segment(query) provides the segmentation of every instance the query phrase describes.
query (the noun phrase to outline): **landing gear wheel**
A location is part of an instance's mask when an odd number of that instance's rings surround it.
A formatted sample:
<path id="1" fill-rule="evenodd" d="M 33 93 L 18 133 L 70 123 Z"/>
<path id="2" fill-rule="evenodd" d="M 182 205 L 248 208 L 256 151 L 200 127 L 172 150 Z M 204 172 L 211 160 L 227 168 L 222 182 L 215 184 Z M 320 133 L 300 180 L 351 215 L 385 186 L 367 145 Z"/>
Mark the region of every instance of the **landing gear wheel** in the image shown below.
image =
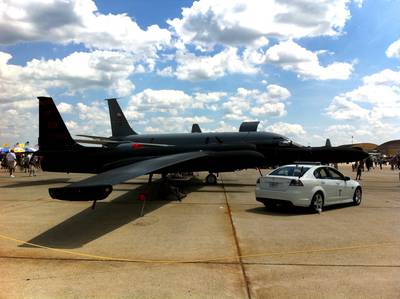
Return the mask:
<path id="1" fill-rule="evenodd" d="M 354 206 L 355 205 L 360 205 L 360 204 L 362 200 L 362 191 L 360 187 L 357 187 L 354 194 L 353 199 Z"/>
<path id="2" fill-rule="evenodd" d="M 313 212 L 321 213 L 324 205 L 324 198 L 322 193 L 318 192 L 316 193 L 315 193 L 312 199 L 312 201 L 310 207 Z"/>
<path id="3" fill-rule="evenodd" d="M 210 173 L 211 174 L 207 175 L 206 179 L 205 179 L 207 184 L 212 185 L 213 185 L 217 183 L 217 178 L 214 174 Z"/>

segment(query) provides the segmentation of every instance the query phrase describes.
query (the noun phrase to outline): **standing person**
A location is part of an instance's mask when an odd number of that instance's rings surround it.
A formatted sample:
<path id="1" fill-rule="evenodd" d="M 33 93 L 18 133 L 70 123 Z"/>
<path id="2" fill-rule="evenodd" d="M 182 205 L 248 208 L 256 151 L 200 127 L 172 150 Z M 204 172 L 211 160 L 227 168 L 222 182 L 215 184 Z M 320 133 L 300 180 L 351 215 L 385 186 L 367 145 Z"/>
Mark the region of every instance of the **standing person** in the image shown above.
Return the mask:
<path id="1" fill-rule="evenodd" d="M 12 150 L 7 154 L 6 158 L 7 162 L 7 165 L 9 169 L 10 177 L 15 177 L 14 172 L 15 174 L 15 168 L 17 163 L 16 162 L 16 156 L 13 150 Z"/>
<path id="2" fill-rule="evenodd" d="M 357 167 L 356 181 L 357 180 L 361 180 L 362 166 L 360 162 Z"/>
<path id="3" fill-rule="evenodd" d="M 29 162 L 29 176 L 36 176 L 36 169 L 38 158 L 37 156 L 33 156 L 33 154 L 29 154 L 28 156 L 30 157 Z"/>

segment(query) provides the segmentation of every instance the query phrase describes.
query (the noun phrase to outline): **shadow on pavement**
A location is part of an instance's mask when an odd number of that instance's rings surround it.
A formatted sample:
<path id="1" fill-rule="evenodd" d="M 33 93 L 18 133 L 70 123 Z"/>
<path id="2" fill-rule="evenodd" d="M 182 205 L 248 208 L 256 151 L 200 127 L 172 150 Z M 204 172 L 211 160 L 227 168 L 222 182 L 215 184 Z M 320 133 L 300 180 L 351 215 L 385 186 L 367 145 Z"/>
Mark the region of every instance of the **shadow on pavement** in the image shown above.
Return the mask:
<path id="1" fill-rule="evenodd" d="M 35 180 L 27 181 L 17 182 L 7 185 L 2 186 L 1 188 L 11 188 L 28 187 L 44 185 L 58 184 L 61 183 L 68 183 L 70 179 L 71 178 L 67 177 L 65 178 L 59 178 L 43 180 Z"/>
<path id="2" fill-rule="evenodd" d="M 277 205 L 279 206 L 263 207 L 258 207 L 245 210 L 251 213 L 267 215 L 274 216 L 294 216 L 310 214 L 311 215 L 316 213 L 305 207 L 298 207 L 290 205 Z M 354 207 L 353 203 L 344 203 L 342 204 L 337 204 L 329 206 L 324 207 L 322 213 L 326 213 L 331 211 L 338 210 L 351 207 Z"/>
<path id="3" fill-rule="evenodd" d="M 93 210 L 89 207 L 37 236 L 26 242 L 48 247 L 70 249 L 82 247 L 82 246 L 139 218 L 142 207 L 142 202 L 137 199 L 139 194 L 147 191 L 148 197 L 145 205 L 144 214 L 147 214 L 162 207 L 170 202 L 169 196 L 160 195 L 158 191 L 162 180 L 151 183 L 150 188 L 146 183 L 116 198 L 109 202 L 97 202 L 95 210 Z M 28 244 L 24 244 L 19 247 L 37 248 Z M 194 190 L 191 185 L 191 190 Z"/>

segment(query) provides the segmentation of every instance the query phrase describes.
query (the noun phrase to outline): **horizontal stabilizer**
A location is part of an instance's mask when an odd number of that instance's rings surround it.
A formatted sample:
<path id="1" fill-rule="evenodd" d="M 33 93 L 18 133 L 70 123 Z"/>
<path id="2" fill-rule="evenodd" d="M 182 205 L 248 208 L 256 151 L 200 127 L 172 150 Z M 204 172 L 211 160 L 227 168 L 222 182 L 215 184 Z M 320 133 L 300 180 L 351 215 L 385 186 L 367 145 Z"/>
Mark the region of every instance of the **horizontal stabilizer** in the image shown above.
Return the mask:
<path id="1" fill-rule="evenodd" d="M 90 186 L 69 187 L 53 188 L 49 188 L 49 193 L 52 198 L 61 200 L 74 201 L 92 201 L 101 200 L 107 197 L 111 193 L 113 189 L 111 185 L 94 185 Z"/>
<path id="2" fill-rule="evenodd" d="M 74 139 L 76 142 L 81 143 L 90 144 L 107 145 L 116 145 L 124 143 L 129 143 L 129 141 L 121 141 L 105 140 L 95 139 L 97 140 L 83 139 Z"/>
<path id="3" fill-rule="evenodd" d="M 78 136 L 89 138 L 92 138 L 90 139 L 75 139 L 76 142 L 83 143 L 91 144 L 108 145 L 114 145 L 130 143 L 139 145 L 143 146 L 154 147 L 166 147 L 173 146 L 175 145 L 163 144 L 151 143 L 137 142 L 130 140 L 115 140 L 107 137 L 84 135 L 79 134 Z"/>
<path id="4" fill-rule="evenodd" d="M 256 132 L 257 130 L 257 128 L 260 122 L 258 121 L 254 121 L 250 122 L 242 122 L 241 126 L 240 124 L 239 132 Z"/>

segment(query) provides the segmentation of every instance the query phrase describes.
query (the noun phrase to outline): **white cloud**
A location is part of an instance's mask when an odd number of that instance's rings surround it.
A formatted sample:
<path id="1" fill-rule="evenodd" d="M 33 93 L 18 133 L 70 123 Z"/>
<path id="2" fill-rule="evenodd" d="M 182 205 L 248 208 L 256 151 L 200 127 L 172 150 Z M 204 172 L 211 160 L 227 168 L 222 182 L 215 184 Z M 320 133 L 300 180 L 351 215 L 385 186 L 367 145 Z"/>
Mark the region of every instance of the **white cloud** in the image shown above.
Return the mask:
<path id="1" fill-rule="evenodd" d="M 73 111 L 73 106 L 70 104 L 63 102 L 62 102 L 58 104 L 57 107 L 60 113 L 72 113 Z"/>
<path id="2" fill-rule="evenodd" d="M 107 108 L 105 102 L 101 101 L 95 101 L 88 104 L 80 102 L 72 105 L 67 103 L 62 102 L 56 106 L 61 108 L 60 112 L 64 121 L 72 136 L 79 134 L 84 134 L 102 136 L 107 136 L 111 135 L 109 113 Z M 74 117 L 74 120 L 69 118 Z"/>
<path id="3" fill-rule="evenodd" d="M 298 136 L 306 134 L 306 132 L 302 125 L 297 124 L 293 124 L 281 122 L 278 122 L 266 127 L 266 130 L 286 136 L 290 136 L 290 137 L 294 136 Z"/>
<path id="4" fill-rule="evenodd" d="M 337 79 L 344 80 L 349 78 L 353 70 L 353 65 L 349 63 L 335 62 L 325 66 L 320 65 L 319 59 L 317 54 L 302 47 L 290 39 L 289 41 L 285 41 L 271 47 L 266 52 L 266 62 L 278 65 L 283 69 L 288 71 L 292 71 L 298 74 L 301 78 L 322 80 Z"/>
<path id="5" fill-rule="evenodd" d="M 347 96 L 336 96 L 332 101 L 326 110 L 328 115 L 335 119 L 342 120 L 346 120 L 365 119 L 369 114 L 368 110 L 363 108 L 357 104 L 350 100 L 345 97 Z"/>
<path id="6" fill-rule="evenodd" d="M 396 58 L 400 58 L 400 39 L 394 42 L 387 48 L 386 53 L 387 57 Z"/>
<path id="7" fill-rule="evenodd" d="M 4 52 L 0 52 L 0 91 L 1 89 L 0 98 L 0 103 L 4 103 L 16 101 L 16 100 L 25 101 L 33 98 L 37 95 L 46 95 L 46 92 L 44 88 L 30 82 L 29 78 L 23 78 L 24 68 L 16 65 L 9 64 L 8 61 L 13 57 L 9 54 Z"/>
<path id="8" fill-rule="evenodd" d="M 63 43 L 83 43 L 86 47 L 107 50 L 120 50 L 132 52 L 141 57 L 155 57 L 157 50 L 169 44 L 171 37 L 170 32 L 155 25 L 150 26 L 144 31 L 126 14 L 100 14 L 93 0 L 72 0 L 62 1 L 52 0 L 42 1 L 38 0 L 24 1 L 3 0 L 0 5 L 0 26 L 2 34 L 0 36 L 0 44 L 14 44 L 20 42 L 45 41 Z"/>
<path id="9" fill-rule="evenodd" d="M 243 74 L 254 74 L 258 72 L 258 69 L 249 61 L 239 56 L 237 48 L 227 48 L 212 56 L 197 56 L 189 52 L 181 50 L 177 52 L 176 57 L 177 67 L 175 73 L 176 77 L 181 80 L 189 80 L 193 81 L 215 79 L 223 76 L 227 74 L 234 74 L 238 73 Z"/>
<path id="10" fill-rule="evenodd" d="M 62 59 L 41 60 L 35 59 L 27 62 L 26 66 L 13 65 L 8 62 L 12 57 L 9 53 L 0 52 L 0 87 L 2 91 L 0 95 L 0 102 L 22 101 L 35 98 L 40 95 L 47 95 L 47 89 L 56 87 L 64 89 L 69 93 L 74 93 L 90 89 L 106 89 L 111 95 L 122 96 L 130 94 L 134 88 L 133 84 L 128 78 L 135 70 L 133 64 L 135 59 L 127 53 L 106 51 L 95 51 L 93 52 L 76 52 Z"/>
<path id="11" fill-rule="evenodd" d="M 204 93 L 196 92 L 193 97 L 194 97 L 192 108 L 215 110 L 214 111 L 219 107 L 215 104 L 217 103 L 227 96 L 227 92 L 214 92 Z"/>
<path id="12" fill-rule="evenodd" d="M 2 109 L 0 121 L 0 128 L 1 144 L 6 143 L 13 144 L 17 142 L 21 142 L 30 141 L 33 146 L 37 143 L 38 129 L 37 116 L 34 112 L 30 110 L 12 109 Z M 19 123 L 24 125 L 15 125 Z"/>
<path id="13" fill-rule="evenodd" d="M 172 27 L 181 40 L 185 43 L 194 43 L 205 47 L 217 44 L 224 44 L 229 46 L 248 45 L 252 44 L 260 46 L 266 44 L 269 37 L 277 37 L 281 39 L 340 35 L 346 22 L 351 17 L 348 5 L 349 0 L 330 0 L 324 1 L 290 0 L 247 0 L 225 1 L 201 0 L 193 3 L 191 7 L 182 9 L 182 17 L 167 21 Z M 356 3 L 360 5 L 361 1 L 357 0 Z"/>
<path id="14" fill-rule="evenodd" d="M 286 114 L 285 107 L 286 106 L 282 103 L 266 103 L 262 105 L 255 107 L 251 109 L 251 114 L 255 116 L 262 116 L 271 115 L 278 116 L 282 116 Z"/>
<path id="15" fill-rule="evenodd" d="M 190 132 L 192 124 L 195 123 L 200 124 L 204 124 L 213 122 L 213 120 L 205 116 L 188 116 L 184 117 L 155 117 L 151 118 L 149 125 L 145 130 L 146 133 L 156 133 L 177 132 Z"/>
<path id="16" fill-rule="evenodd" d="M 157 75 L 164 77 L 173 77 L 174 75 L 173 70 L 171 66 L 168 66 L 162 69 L 157 70 Z"/>
<path id="17" fill-rule="evenodd" d="M 363 85 L 351 91 L 339 95 L 334 98 L 327 109 L 327 114 L 336 119 L 343 119 L 347 120 L 354 119 L 363 119 L 370 122 L 387 118 L 400 116 L 400 72 L 396 72 L 388 69 L 363 78 Z"/>
<path id="18" fill-rule="evenodd" d="M 224 121 L 220 121 L 218 124 L 218 127 L 213 131 L 218 132 L 237 132 L 238 130 L 238 128 L 229 124 Z"/>
<path id="19" fill-rule="evenodd" d="M 188 95 L 184 92 L 180 90 L 161 90 L 145 89 L 145 90 L 132 96 L 130 103 L 129 101 L 128 109 L 139 111 L 156 111 L 167 112 L 171 114 L 176 115 L 180 111 L 182 111 L 187 108 L 192 104 L 192 97 Z"/>
<path id="20" fill-rule="evenodd" d="M 398 126 L 398 119 L 400 115 L 400 73 L 389 69 L 386 69 L 379 72 L 363 78 L 363 84 L 357 88 L 348 92 L 340 94 L 334 98 L 326 110 L 327 115 L 335 119 L 350 121 L 353 127 L 353 131 L 352 135 L 356 136 L 360 141 L 370 140 L 379 142 L 386 139 L 394 139 L 400 130 Z M 343 139 L 338 133 L 338 139 Z"/>
<path id="21" fill-rule="evenodd" d="M 265 92 L 256 89 L 250 90 L 243 88 L 238 88 L 236 94 L 230 97 L 229 100 L 222 105 L 225 111 L 225 118 L 233 120 L 244 120 L 246 113 L 250 113 L 251 115 L 259 117 L 276 116 L 280 117 L 285 115 L 286 113 L 284 101 L 290 97 L 290 92 L 286 88 L 272 84 L 267 86 Z"/>
<path id="22" fill-rule="evenodd" d="M 66 121 L 65 123 L 69 131 L 70 130 L 74 130 L 78 128 L 78 123 L 74 121 L 70 120 L 72 121 Z"/>

